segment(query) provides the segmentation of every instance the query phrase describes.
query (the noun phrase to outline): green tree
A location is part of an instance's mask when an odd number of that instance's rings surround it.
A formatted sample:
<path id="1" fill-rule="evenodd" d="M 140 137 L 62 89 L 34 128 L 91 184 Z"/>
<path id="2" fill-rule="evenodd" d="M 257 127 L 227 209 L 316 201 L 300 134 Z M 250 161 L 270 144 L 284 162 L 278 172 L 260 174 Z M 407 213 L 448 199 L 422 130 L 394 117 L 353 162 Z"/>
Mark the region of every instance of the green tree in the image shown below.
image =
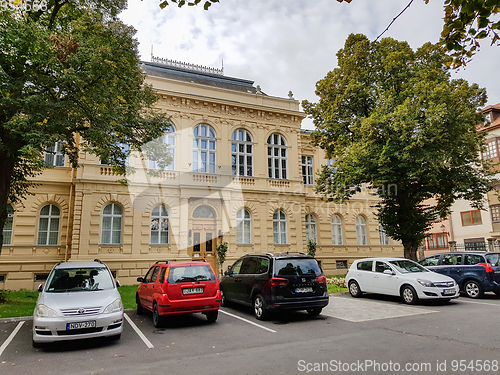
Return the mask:
<path id="1" fill-rule="evenodd" d="M 500 0 L 444 0 L 444 22 L 443 29 L 441 33 L 440 45 L 444 47 L 449 52 L 453 59 L 446 63 L 451 65 L 455 68 L 466 64 L 480 47 L 480 41 L 488 37 L 491 39 L 491 45 L 499 42 L 500 38 L 499 32 L 500 28 L 500 21 L 496 17 L 500 12 Z M 409 8 L 413 0 L 411 0 L 406 7 L 393 21 Z M 353 0 L 336 0 L 339 2 L 346 2 L 350 3 Z M 422 0 L 427 4 L 431 0 Z"/>
<path id="2" fill-rule="evenodd" d="M 312 142 L 326 151 L 327 157 L 335 160 L 333 167 L 324 166 L 317 181 L 317 191 L 327 199 L 342 202 L 352 197 L 358 190 L 361 183 L 380 198 L 377 208 L 378 217 L 385 232 L 394 239 L 402 241 L 406 258 L 415 259 L 418 247 L 436 214 L 445 217 L 452 203 L 459 198 L 467 199 L 476 207 L 481 207 L 483 196 L 490 188 L 488 166 L 478 157 L 484 146 L 484 133 L 476 131 L 476 126 L 484 120 L 478 110 L 486 101 L 486 92 L 475 84 L 469 85 L 465 80 L 451 80 L 448 63 L 451 58 L 434 45 L 427 43 L 414 52 L 407 43 L 387 38 L 371 43 L 366 36 L 350 34 L 343 48 L 337 53 L 339 66 L 316 84 L 316 95 L 320 97 L 318 103 L 302 102 L 305 112 L 313 118 L 316 129 L 311 135 Z M 434 208 L 425 204 L 430 197 L 438 201 Z"/>
<path id="3" fill-rule="evenodd" d="M 62 141 L 64 154 L 68 156 L 72 167 L 78 167 L 78 154 L 82 151 L 93 153 L 115 166 L 116 173 L 124 173 L 128 151 L 119 144 L 128 144 L 133 149 L 141 150 L 143 144 L 159 137 L 169 125 L 164 116 L 153 108 L 158 98 L 152 88 L 144 84 L 144 74 L 138 64 L 137 42 L 133 37 L 136 30 L 121 23 L 115 16 L 127 5 L 125 0 L 104 1 L 100 0 L 50 0 L 40 8 L 27 12 L 15 9 L 3 9 L 0 13 L 0 228 L 3 228 L 7 215 L 8 202 L 18 202 L 28 194 L 32 185 L 29 180 L 47 167 L 44 163 L 43 154 L 46 148 Z M 3 236 L 0 230 L 0 247 Z"/>

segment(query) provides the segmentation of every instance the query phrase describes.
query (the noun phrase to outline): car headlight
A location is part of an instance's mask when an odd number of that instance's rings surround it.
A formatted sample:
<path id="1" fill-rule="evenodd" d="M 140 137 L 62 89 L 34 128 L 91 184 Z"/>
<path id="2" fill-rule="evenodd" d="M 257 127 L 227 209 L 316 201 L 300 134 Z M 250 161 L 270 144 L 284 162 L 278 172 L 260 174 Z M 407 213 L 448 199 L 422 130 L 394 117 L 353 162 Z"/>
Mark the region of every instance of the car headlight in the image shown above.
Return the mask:
<path id="1" fill-rule="evenodd" d="M 429 287 L 435 287 L 435 286 L 431 281 L 419 279 L 417 280 L 422 286 Z"/>
<path id="2" fill-rule="evenodd" d="M 54 318 L 58 316 L 57 312 L 53 309 L 50 308 L 45 305 L 41 304 L 40 304 L 38 305 L 37 305 L 34 312 L 35 316 L 40 317 L 50 318 Z"/>
<path id="3" fill-rule="evenodd" d="M 116 299 L 116 300 L 105 308 L 104 313 L 111 313 L 121 311 L 123 310 L 123 305 L 121 299 Z"/>

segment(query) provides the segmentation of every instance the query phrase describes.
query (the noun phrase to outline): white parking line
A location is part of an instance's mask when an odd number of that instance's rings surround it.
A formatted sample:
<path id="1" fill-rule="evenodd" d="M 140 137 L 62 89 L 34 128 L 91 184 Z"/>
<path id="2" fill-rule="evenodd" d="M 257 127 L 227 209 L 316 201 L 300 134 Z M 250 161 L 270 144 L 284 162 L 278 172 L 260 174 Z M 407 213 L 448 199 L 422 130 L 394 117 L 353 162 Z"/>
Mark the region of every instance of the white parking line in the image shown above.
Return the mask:
<path id="1" fill-rule="evenodd" d="M 470 303 L 475 304 L 489 305 L 490 306 L 500 307 L 500 304 L 489 303 L 483 302 L 474 301 L 470 301 L 460 298 L 460 302 Z"/>
<path id="2" fill-rule="evenodd" d="M 124 315 L 124 316 L 127 321 L 132 327 L 139 336 L 141 338 L 148 348 L 149 348 L 151 349 L 155 347 L 152 344 L 140 330 L 133 322 L 128 316 L 125 312 Z"/>
<path id="3" fill-rule="evenodd" d="M 221 309 L 218 310 L 223 313 L 232 317 L 236 318 L 253 325 L 265 330 L 270 331 L 268 332 L 276 333 L 277 331 L 271 329 L 261 325 L 233 314 L 226 312 Z"/>
<path id="4" fill-rule="evenodd" d="M 3 352 L 7 347 L 13 339 L 20 329 L 25 322 L 26 321 L 21 321 L 16 327 L 9 337 L 7 339 L 2 345 L 0 348 L 0 356 L 1 356 Z"/>

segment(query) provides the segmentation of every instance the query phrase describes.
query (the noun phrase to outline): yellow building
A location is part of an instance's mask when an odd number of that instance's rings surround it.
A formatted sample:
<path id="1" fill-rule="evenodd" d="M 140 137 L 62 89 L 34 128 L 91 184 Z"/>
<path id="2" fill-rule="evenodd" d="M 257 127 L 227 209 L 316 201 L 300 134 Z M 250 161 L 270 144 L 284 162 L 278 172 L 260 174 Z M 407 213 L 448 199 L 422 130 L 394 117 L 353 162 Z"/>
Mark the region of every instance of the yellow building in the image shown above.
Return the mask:
<path id="1" fill-rule="evenodd" d="M 402 246 L 384 236 L 371 207 L 377 200 L 366 191 L 359 192 L 349 203 L 340 205 L 324 201 L 314 193 L 314 175 L 326 162 L 323 151 L 310 145 L 308 132 L 301 130 L 301 121 L 305 118 L 291 92 L 288 99 L 267 96 L 251 81 L 224 76 L 220 70 L 158 59 L 140 64 L 147 75 L 146 82 L 154 87 L 161 97 L 157 106 L 171 118 L 172 127 L 163 140 L 171 151 L 174 160 L 167 170 L 151 174 L 156 164 L 132 152 L 127 164 L 137 172 L 126 176 L 114 175 L 112 169 L 93 155 L 80 153 L 80 168 L 72 169 L 57 145 L 46 156 L 46 162 L 55 166 L 36 178 L 39 185 L 23 203 L 12 208 L 12 214 L 4 229 L 4 243 L 0 257 L 0 289 L 36 288 L 57 261 L 98 259 L 105 261 L 122 284 L 133 284 L 156 260 L 207 260 L 217 268 L 215 246 L 223 240 L 229 244 L 225 268 L 244 253 L 301 251 L 307 252 L 307 239 L 317 242 L 317 255 L 326 274 L 343 274 L 354 259 L 367 256 L 402 256 Z M 126 178 L 128 185 L 117 182 Z"/>

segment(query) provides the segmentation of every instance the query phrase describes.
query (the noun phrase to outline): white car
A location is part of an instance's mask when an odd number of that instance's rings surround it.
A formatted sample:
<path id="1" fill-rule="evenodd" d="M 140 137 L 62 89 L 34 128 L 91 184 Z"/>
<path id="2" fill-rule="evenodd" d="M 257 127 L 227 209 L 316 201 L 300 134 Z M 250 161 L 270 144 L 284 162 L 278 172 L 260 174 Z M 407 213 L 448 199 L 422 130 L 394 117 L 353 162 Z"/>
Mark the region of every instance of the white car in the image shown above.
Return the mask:
<path id="1" fill-rule="evenodd" d="M 115 339 L 119 339 L 123 330 L 123 304 L 115 282 L 109 268 L 103 263 L 97 260 L 92 262 L 62 262 L 54 266 L 43 289 L 41 284 L 39 288 L 40 293 L 38 298 L 33 317 L 33 346 L 38 347 L 45 343 L 70 340 L 99 337 L 111 337 Z"/>
<path id="2" fill-rule="evenodd" d="M 367 258 L 354 261 L 346 276 L 346 281 L 350 294 L 354 297 L 359 297 L 365 292 L 397 296 L 401 296 L 406 304 L 414 304 L 420 299 L 433 299 L 448 300 L 459 297 L 459 287 L 453 279 L 447 276 L 430 271 L 414 261 L 402 258 Z"/>

